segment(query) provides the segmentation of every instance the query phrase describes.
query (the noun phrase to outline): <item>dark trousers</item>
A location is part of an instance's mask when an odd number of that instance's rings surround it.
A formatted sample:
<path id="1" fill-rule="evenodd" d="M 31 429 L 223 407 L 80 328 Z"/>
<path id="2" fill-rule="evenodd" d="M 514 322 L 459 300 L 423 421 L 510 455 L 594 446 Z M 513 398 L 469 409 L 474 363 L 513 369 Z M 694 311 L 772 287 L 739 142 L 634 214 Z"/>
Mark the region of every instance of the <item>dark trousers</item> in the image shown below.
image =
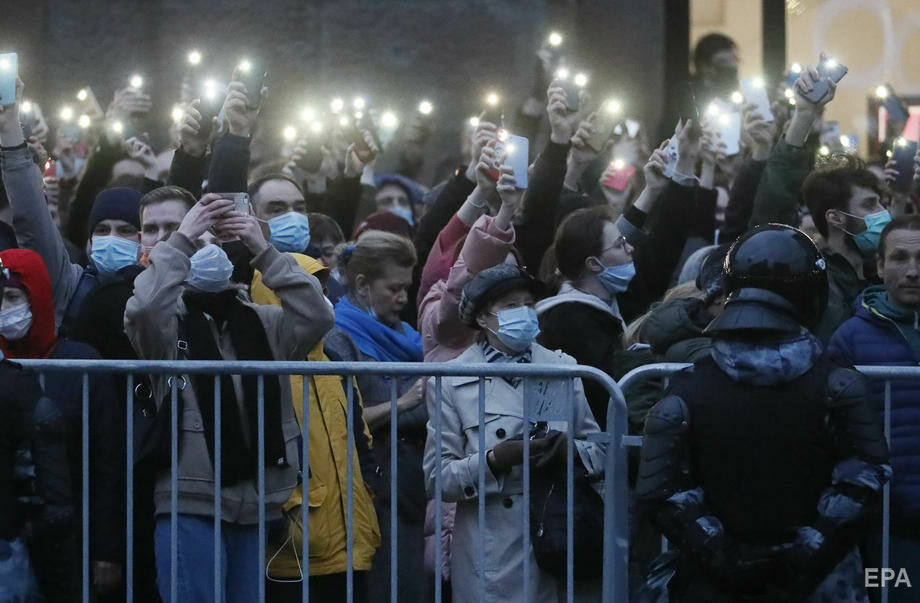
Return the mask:
<path id="1" fill-rule="evenodd" d="M 347 603 L 347 592 L 346 573 L 333 574 L 309 577 L 309 596 L 311 602 L 334 603 Z M 302 601 L 302 582 L 279 582 L 266 580 L 266 603 L 298 603 Z M 367 573 L 362 571 L 355 571 L 353 575 L 354 595 L 353 599 L 354 603 L 367 603 L 368 599 Z"/>

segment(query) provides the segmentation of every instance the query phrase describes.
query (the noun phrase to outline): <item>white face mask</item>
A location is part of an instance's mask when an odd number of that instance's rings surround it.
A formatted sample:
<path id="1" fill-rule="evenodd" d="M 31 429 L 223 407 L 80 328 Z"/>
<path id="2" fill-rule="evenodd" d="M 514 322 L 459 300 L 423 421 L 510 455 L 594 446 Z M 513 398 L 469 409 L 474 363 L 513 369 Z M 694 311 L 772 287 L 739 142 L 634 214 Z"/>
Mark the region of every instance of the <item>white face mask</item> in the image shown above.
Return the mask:
<path id="1" fill-rule="evenodd" d="M 23 303 L 5 310 L 0 310 L 0 336 L 9 341 L 19 340 L 28 334 L 32 323 L 32 315 L 29 303 Z"/>

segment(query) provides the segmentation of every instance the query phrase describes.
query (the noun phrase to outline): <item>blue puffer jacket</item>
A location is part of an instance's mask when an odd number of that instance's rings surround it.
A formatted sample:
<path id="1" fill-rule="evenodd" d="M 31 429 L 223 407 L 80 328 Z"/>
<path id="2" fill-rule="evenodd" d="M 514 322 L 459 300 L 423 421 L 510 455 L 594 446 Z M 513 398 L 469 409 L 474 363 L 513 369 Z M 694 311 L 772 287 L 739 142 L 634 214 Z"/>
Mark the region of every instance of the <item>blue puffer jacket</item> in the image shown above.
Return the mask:
<path id="1" fill-rule="evenodd" d="M 829 352 L 840 355 L 856 365 L 917 366 L 920 362 L 920 354 L 912 350 L 907 338 L 920 339 L 920 314 L 903 312 L 896 322 L 883 288 L 876 285 L 865 290 L 857 303 L 856 314 L 839 327 L 830 341 Z M 891 459 L 894 472 L 891 484 L 891 499 L 893 528 L 900 533 L 908 532 L 920 536 L 920 381 L 908 379 L 892 379 L 891 384 Z M 884 380 L 874 380 L 870 387 L 881 413 L 884 399 Z"/>

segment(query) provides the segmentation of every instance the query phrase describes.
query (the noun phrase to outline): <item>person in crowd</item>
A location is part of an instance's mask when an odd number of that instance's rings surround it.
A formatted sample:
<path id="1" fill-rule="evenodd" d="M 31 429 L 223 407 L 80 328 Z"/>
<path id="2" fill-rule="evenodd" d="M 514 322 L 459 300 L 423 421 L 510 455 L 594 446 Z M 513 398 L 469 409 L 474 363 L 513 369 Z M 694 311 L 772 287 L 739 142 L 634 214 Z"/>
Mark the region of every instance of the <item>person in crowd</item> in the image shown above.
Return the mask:
<path id="1" fill-rule="evenodd" d="M 655 151 L 645 167 L 646 189 L 626 214 L 616 220 L 610 206 L 599 206 L 578 210 L 567 217 L 558 228 L 553 248 L 558 272 L 565 279 L 557 295 L 536 304 L 541 326 L 540 343 L 550 349 L 560 349 L 572 355 L 582 364 L 596 367 L 617 379 L 639 364 L 651 361 L 647 354 L 627 353 L 622 346 L 621 337 L 627 322 L 647 311 L 648 307 L 664 293 L 684 245 L 687 225 L 695 204 L 694 187 L 678 184 L 664 176 L 665 153 L 660 149 Z M 692 174 L 695 168 L 698 140 L 691 140 L 690 124 L 680 125 L 681 155 L 675 173 Z M 585 384 L 588 399 L 595 417 L 605 426 L 609 395 L 598 384 Z M 647 237 L 640 229 L 656 203 L 661 203 L 661 210 Z"/>
<path id="2" fill-rule="evenodd" d="M 340 226 L 330 217 L 324 214 L 316 213 L 309 213 L 308 218 L 311 228 L 311 242 L 306 251 L 306 255 L 317 260 L 330 271 L 329 277 L 326 282 L 328 297 L 334 306 L 345 294 L 345 281 L 337 266 L 337 250 L 339 246 L 345 243 L 344 235 Z"/>
<path id="3" fill-rule="evenodd" d="M 670 588 L 671 598 L 682 601 L 866 601 L 863 565 L 857 548 L 881 502 L 883 487 L 892 474 L 881 419 L 868 404 L 866 379 L 850 366 L 830 358 L 810 329 L 817 325 L 824 308 L 828 289 L 825 263 L 814 244 L 802 232 L 784 225 L 766 225 L 745 234 L 730 248 L 725 265 L 727 300 L 724 310 L 703 333 L 713 338 L 711 355 L 672 377 L 669 390 L 648 414 L 636 492 L 640 506 L 680 553 Z"/>
<path id="4" fill-rule="evenodd" d="M 128 301 L 125 313 L 125 331 L 141 359 L 240 360 L 302 360 L 334 323 L 318 281 L 299 267 L 295 259 L 267 244 L 255 217 L 233 211 L 233 202 L 208 193 L 186 215 L 177 231 L 151 251 L 148 268 L 137 277 L 133 297 Z M 227 565 L 213 569 L 215 388 L 212 376 L 183 376 L 178 420 L 180 430 L 178 468 L 178 548 L 183 552 L 177 568 L 171 568 L 170 508 L 171 495 L 169 461 L 158 472 L 155 495 L 157 584 L 162 598 L 168 601 L 172 587 L 186 600 L 213 600 L 214 572 L 220 571 L 228 601 L 252 601 L 258 597 L 257 568 L 265 562 L 258 558 L 257 451 L 257 378 L 222 376 L 220 392 L 222 459 L 221 468 L 222 542 Z M 263 380 L 265 407 L 265 495 L 267 519 L 277 519 L 296 484 L 299 461 L 297 438 L 299 431 L 294 413 L 289 379 L 268 377 Z M 251 267 L 261 271 L 264 284 L 280 297 L 281 307 L 252 304 L 231 278 L 236 269 L 222 248 L 212 243 L 197 250 L 196 241 L 212 228 L 224 239 L 237 238 L 252 256 Z M 161 411 L 169 418 L 171 378 L 156 376 L 153 381 L 154 400 Z M 177 584 L 171 585 L 171 569 L 177 573 Z"/>
<path id="5" fill-rule="evenodd" d="M 381 174 L 374 179 L 377 190 L 375 197 L 375 204 L 377 211 L 389 211 L 403 218 L 410 226 L 414 226 L 420 213 L 423 193 L 417 183 L 399 174 Z"/>
<path id="6" fill-rule="evenodd" d="M 0 451 L 0 549 L 3 553 L 0 563 L 0 602 L 77 601 L 79 589 L 77 550 L 67 534 L 73 534 L 71 525 L 76 517 L 70 482 L 65 419 L 57 405 L 43 393 L 37 376 L 7 360 L 0 362 Z M 0 304 L 0 330 L 3 326 L 4 304 Z"/>
<path id="7" fill-rule="evenodd" d="M 567 437 L 573 438 L 577 466 L 589 476 L 599 477 L 603 470 L 604 446 L 588 441 L 589 434 L 599 431 L 586 399 L 580 380 L 574 382 L 575 423 L 570 427 L 566 421 L 549 421 L 545 435 L 531 439 L 530 460 L 523 456 L 523 437 L 530 437 L 532 424 L 522 422 L 525 401 L 523 379 L 513 377 L 489 379 L 485 382 L 485 423 L 480 425 L 478 413 L 479 377 L 445 377 L 438 393 L 435 379 L 429 380 L 427 400 L 429 419 L 424 466 L 428 496 L 434 495 L 436 475 L 440 470 L 443 500 L 457 502 L 451 565 L 453 602 L 464 603 L 480 600 L 478 592 L 484 587 L 487 601 L 501 602 L 530 601 L 553 602 L 565 600 L 565 586 L 538 567 L 532 553 L 524 553 L 522 543 L 521 507 L 529 503 L 522 490 L 521 465 L 530 461 L 537 472 L 565 462 Z M 543 287 L 518 266 L 501 264 L 482 271 L 464 287 L 459 313 L 464 324 L 480 331 L 480 338 L 452 363 L 525 363 L 573 365 L 575 360 L 562 352 L 549 350 L 534 342 L 539 329 L 534 304 Z M 478 560 L 478 498 L 484 495 L 489 534 L 482 567 Z M 442 448 L 436 448 L 436 427 L 433 421 L 440 400 Z M 486 467 L 480 465 L 480 429 L 485 429 Z M 530 565 L 530 582 L 522 588 L 524 564 Z M 485 491 L 479 492 L 479 471 L 485 471 Z M 576 584 L 578 600 L 582 600 L 584 584 Z"/>
<path id="8" fill-rule="evenodd" d="M 424 600 L 423 533 L 425 498 L 422 463 L 427 415 L 425 405 L 423 380 L 413 377 L 394 378 L 381 376 L 358 377 L 358 382 L 364 403 L 364 417 L 374 438 L 374 450 L 381 473 L 381 485 L 374 498 L 383 542 L 388 542 L 395 531 L 398 545 L 398 586 L 401 596 L 409 600 Z M 400 320 L 400 315 L 408 301 L 408 290 L 417 256 L 410 240 L 388 232 L 367 232 L 355 245 L 346 247 L 339 258 L 339 266 L 347 278 L 347 295 L 338 302 L 335 311 L 337 329 L 327 337 L 327 347 L 342 361 L 423 362 L 422 337 L 408 324 Z M 389 598 L 390 568 L 397 560 L 390 559 L 389 546 L 378 549 L 368 579 L 373 584 L 370 601 L 385 601 Z M 390 439 L 391 404 L 396 404 L 398 441 Z M 390 459 L 394 451 L 398 456 L 398 475 L 390 475 Z M 392 501 L 388 482 L 397 479 L 397 501 Z M 390 508 L 397 504 L 397 525 L 390 525 Z"/>
<path id="9" fill-rule="evenodd" d="M 365 233 L 377 231 L 387 232 L 411 240 L 412 224 L 396 213 L 386 210 L 373 213 L 368 216 L 358 224 L 352 236 L 352 240 L 359 241 Z"/>
<path id="10" fill-rule="evenodd" d="M 692 297 L 668 299 L 668 294 L 660 305 L 653 305 L 641 329 L 640 339 L 650 345 L 653 353 L 661 357 L 664 362 L 694 362 L 710 354 L 711 340 L 703 334 L 709 323 L 721 313 L 725 297 L 724 282 L 722 266 L 728 251 L 728 246 L 720 246 L 709 251 L 700 268 L 692 289 Z"/>
<path id="11" fill-rule="evenodd" d="M 829 351 L 858 366 L 917 366 L 920 362 L 920 229 L 920 215 L 895 217 L 882 231 L 878 251 L 878 274 L 882 277 L 883 285 L 869 287 L 862 293 L 856 313 L 839 327 L 830 341 Z M 920 435 L 917 423 L 913 418 L 918 404 L 918 389 L 910 379 L 891 379 L 891 447 L 893 474 L 891 490 L 891 532 L 890 567 L 905 568 L 909 575 L 920 574 L 920 534 L 918 496 L 915 483 L 918 472 L 915 462 Z M 885 381 L 876 379 L 870 386 L 875 399 L 880 402 L 884 397 Z M 889 601 L 907 601 L 910 596 L 900 594 L 900 589 L 889 589 Z"/>
<path id="12" fill-rule="evenodd" d="M 346 601 L 347 557 L 347 495 L 348 483 L 347 414 L 349 401 L 341 377 L 315 375 L 308 378 L 309 446 L 309 482 L 307 495 L 309 531 L 309 584 L 310 599 L 326 602 Z M 363 420 L 360 390 L 353 384 L 352 412 L 354 413 L 355 447 L 351 452 L 353 467 L 353 535 L 354 602 L 367 602 L 369 586 L 367 576 L 375 552 L 380 543 L 379 524 L 364 474 L 373 475 L 376 466 L 370 457 L 370 433 Z M 280 603 L 301 601 L 304 569 L 300 560 L 303 549 L 302 508 L 304 497 L 302 485 L 298 485 L 284 506 L 285 520 L 280 523 L 277 536 L 270 537 L 266 595 L 267 600 Z M 254 303 L 280 306 L 281 301 L 263 282 L 261 273 L 256 271 L 251 290 Z M 313 258 L 299 254 L 293 254 L 301 268 L 323 282 L 328 282 L 329 270 Z M 291 387 L 294 411 L 303 426 L 303 376 L 291 376 Z M 308 354 L 306 360 L 316 362 L 330 362 L 321 339 Z"/>
<path id="13" fill-rule="evenodd" d="M 118 403 L 111 375 L 89 375 L 88 398 L 84 402 L 82 379 L 80 373 L 45 371 L 44 392 L 59 408 L 65 425 L 68 466 L 66 470 L 75 502 L 82 499 L 84 467 L 89 471 L 89 509 L 79 509 L 89 515 L 89 531 L 91 582 L 96 595 L 104 595 L 120 584 L 124 559 L 124 522 L 125 462 L 123 430 L 126 418 L 123 406 Z M 0 315 L 0 347 L 6 359 L 99 359 L 97 352 L 85 344 L 58 338 L 55 333 L 51 283 L 46 267 L 37 253 L 26 249 L 13 249 L 0 252 L 4 279 Z M 72 558 L 72 566 L 61 563 L 59 570 L 65 579 L 74 574 L 79 585 L 82 533 L 81 515 L 76 513 L 70 526 L 62 526 L 59 534 L 62 562 Z M 88 411 L 89 427 L 89 466 L 82 463 L 83 413 Z M 66 553 L 71 546 L 73 555 Z"/>
<path id="14" fill-rule="evenodd" d="M 473 228 L 463 241 L 455 263 L 447 279 L 437 282 L 422 301 L 419 316 L 426 362 L 445 362 L 457 357 L 474 343 L 478 332 L 460 321 L 457 313 L 463 288 L 481 271 L 501 263 L 510 262 L 520 266 L 520 256 L 514 248 L 515 228 L 511 221 L 520 207 L 524 190 L 515 188 L 515 181 L 511 168 L 501 165 L 499 169 L 501 176 L 497 183 L 491 179 L 488 172 L 498 160 L 491 149 L 485 148 L 477 167 L 478 184 L 455 217 L 464 223 L 473 222 Z M 501 206 L 494 217 L 482 214 L 488 197 L 496 191 L 496 184 L 503 190 Z"/>
<path id="15" fill-rule="evenodd" d="M 854 302 L 861 291 L 871 282 L 876 280 L 873 263 L 881 231 L 890 220 L 890 215 L 883 205 L 884 192 L 878 179 L 857 157 L 834 153 L 823 165 L 812 172 L 813 150 L 806 143 L 816 121 L 835 94 L 835 84 L 829 80 L 830 93 L 816 104 L 805 96 L 820 79 L 816 69 L 809 67 L 803 70 L 795 85 L 795 108 L 785 134 L 772 151 L 762 176 L 754 202 L 751 226 L 773 222 L 796 226 L 800 225 L 799 198 L 803 198 L 815 226 L 826 244 L 822 251 L 827 263 L 830 292 L 827 310 L 814 332 L 823 342 L 827 342 L 837 327 L 852 315 Z"/>
<path id="16" fill-rule="evenodd" d="M 307 203 L 300 185 L 289 177 L 282 174 L 271 174 L 249 184 L 249 193 L 255 217 L 267 223 L 271 233 L 270 242 L 278 251 L 300 253 L 304 252 L 309 245 L 311 237 L 310 226 L 307 214 Z"/>

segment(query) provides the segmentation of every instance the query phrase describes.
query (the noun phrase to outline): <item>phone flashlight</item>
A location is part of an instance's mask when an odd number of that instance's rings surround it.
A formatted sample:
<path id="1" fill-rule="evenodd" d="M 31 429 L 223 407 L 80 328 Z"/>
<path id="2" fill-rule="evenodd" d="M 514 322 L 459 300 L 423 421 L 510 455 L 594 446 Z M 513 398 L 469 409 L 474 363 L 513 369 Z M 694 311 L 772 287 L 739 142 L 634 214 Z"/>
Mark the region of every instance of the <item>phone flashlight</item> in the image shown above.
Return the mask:
<path id="1" fill-rule="evenodd" d="M 569 70 L 564 67 L 560 67 L 555 73 L 555 77 L 560 80 L 567 80 L 569 76 Z"/>
<path id="2" fill-rule="evenodd" d="M 730 116 L 727 114 L 720 114 L 718 120 L 719 118 L 719 123 L 722 125 L 728 125 L 730 121 Z"/>
<path id="3" fill-rule="evenodd" d="M 82 102 L 87 100 L 88 96 L 88 93 L 86 89 L 82 89 L 78 91 L 76 96 L 78 100 Z"/>
<path id="4" fill-rule="evenodd" d="M 336 97 L 331 100 L 330 106 L 332 113 L 340 113 L 344 107 L 344 102 L 342 98 Z"/>
<path id="5" fill-rule="evenodd" d="M 784 92 L 785 97 L 789 99 L 793 99 L 794 97 L 794 90 L 791 88 L 786 88 Z"/>
<path id="6" fill-rule="evenodd" d="M 611 165 L 614 169 L 618 171 L 623 169 L 625 166 L 625 162 L 622 158 L 617 158 L 612 161 Z"/>
<path id="7" fill-rule="evenodd" d="M 476 116 L 472 116 L 474 117 L 470 117 L 468 121 L 470 126 L 474 128 L 478 127 L 479 123 L 479 118 Z"/>
<path id="8" fill-rule="evenodd" d="M 889 95 L 889 91 L 886 85 L 879 85 L 875 91 L 876 97 L 880 99 L 886 99 Z"/>
<path id="9" fill-rule="evenodd" d="M 734 91 L 731 95 L 731 101 L 736 104 L 740 104 L 743 103 L 744 99 L 743 95 L 738 91 Z"/>
<path id="10" fill-rule="evenodd" d="M 349 121 L 347 117 L 343 116 L 339 118 L 339 125 L 342 127 L 346 127 L 349 125 Z"/>
<path id="11" fill-rule="evenodd" d="M 20 109 L 22 113 L 31 113 L 33 109 L 32 104 L 31 102 L 26 100 L 22 102 Z"/>
<path id="12" fill-rule="evenodd" d="M 790 67 L 790 72 L 796 74 L 800 74 L 802 71 L 802 66 L 798 63 L 792 63 Z"/>
<path id="13" fill-rule="evenodd" d="M 83 113 L 78 119 L 78 127 L 85 129 L 87 128 L 92 124 L 89 116 Z"/>
<path id="14" fill-rule="evenodd" d="M 318 133 L 322 132 L 323 128 L 323 127 L 322 123 L 318 121 L 314 121 L 310 126 L 311 131 L 314 133 Z"/>
<path id="15" fill-rule="evenodd" d="M 845 148 L 849 148 L 851 146 L 851 142 L 849 136 L 845 135 L 841 135 L 840 137 L 840 141 L 841 145 Z"/>
<path id="16" fill-rule="evenodd" d="M 60 111 L 59 118 L 64 121 L 70 121 L 73 117 L 73 110 L 68 106 L 64 106 Z"/>
<path id="17" fill-rule="evenodd" d="M 248 73 L 251 69 L 251 62 L 246 59 L 242 59 L 238 65 L 239 70 L 243 73 Z"/>
<path id="18" fill-rule="evenodd" d="M 121 121 L 114 121 L 111 127 L 113 132 L 120 134 L 123 133 L 124 127 Z"/>
<path id="19" fill-rule="evenodd" d="M 188 62 L 192 65 L 197 65 L 201 63 L 202 57 L 201 53 L 197 50 L 194 50 L 188 53 Z"/>
<path id="20" fill-rule="evenodd" d="M 11 67 L 11 64 L 8 58 L 4 57 L 0 59 L 0 70 L 5 71 L 9 71 Z"/>
<path id="21" fill-rule="evenodd" d="M 418 112 L 424 115 L 428 115 L 432 113 L 433 107 L 432 103 L 426 100 L 422 100 L 418 107 Z"/>
<path id="22" fill-rule="evenodd" d="M 140 89 L 143 85 L 143 78 L 139 75 L 136 74 L 131 76 L 129 80 L 129 84 L 131 88 Z"/>
<path id="23" fill-rule="evenodd" d="M 554 31 L 549 34 L 548 41 L 550 46 L 557 47 L 561 45 L 563 41 L 563 36 L 559 33 Z"/>
<path id="24" fill-rule="evenodd" d="M 296 129 L 292 126 L 289 125 L 283 128 L 282 134 L 284 139 L 288 141 L 292 141 L 296 139 L 297 133 Z"/>
<path id="25" fill-rule="evenodd" d="M 497 136 L 498 140 L 503 142 L 507 139 L 509 135 L 508 131 L 504 129 L 500 129 L 499 131 L 498 129 Z"/>
<path id="26" fill-rule="evenodd" d="M 310 122 L 314 121 L 316 115 L 314 110 L 310 107 L 305 107 L 301 114 L 303 121 Z"/>
<path id="27" fill-rule="evenodd" d="M 825 66 L 829 69 L 833 69 L 837 67 L 838 66 L 838 62 L 836 59 L 832 58 L 828 58 L 824 63 Z"/>
<path id="28" fill-rule="evenodd" d="M 354 109 L 359 110 L 364 109 L 366 105 L 365 99 L 361 97 L 355 97 L 353 100 L 352 105 Z"/>
<path id="29" fill-rule="evenodd" d="M 391 111 L 385 111 L 381 116 L 381 125 L 386 128 L 390 128 L 391 129 L 396 127 L 398 123 L 398 120 L 395 114 Z"/>
<path id="30" fill-rule="evenodd" d="M 715 117 L 719 115 L 720 111 L 719 107 L 715 103 L 711 103 L 707 109 L 706 114 L 711 117 Z"/>
<path id="31" fill-rule="evenodd" d="M 622 103 L 617 99 L 609 99 L 605 104 L 605 109 L 609 114 L 614 115 L 619 114 L 622 110 Z"/>
<path id="32" fill-rule="evenodd" d="M 826 145 L 822 145 L 819 149 L 818 151 L 820 155 L 824 156 L 828 156 L 830 154 L 830 150 L 828 146 Z"/>
<path id="33" fill-rule="evenodd" d="M 181 122 L 184 116 L 184 112 L 180 106 L 177 105 L 173 107 L 171 113 L 171 117 L 174 123 L 178 123 Z"/>
<path id="34" fill-rule="evenodd" d="M 587 85 L 588 81 L 588 77 L 583 73 L 576 73 L 573 80 L 575 85 L 579 87 L 583 87 Z"/>
<path id="35" fill-rule="evenodd" d="M 901 147 L 905 147 L 909 144 L 908 143 L 907 139 L 902 136 L 898 137 L 895 141 L 895 145 Z"/>
<path id="36" fill-rule="evenodd" d="M 486 102 L 488 105 L 493 107 L 498 105 L 500 98 L 497 93 L 491 92 L 486 97 Z"/>

